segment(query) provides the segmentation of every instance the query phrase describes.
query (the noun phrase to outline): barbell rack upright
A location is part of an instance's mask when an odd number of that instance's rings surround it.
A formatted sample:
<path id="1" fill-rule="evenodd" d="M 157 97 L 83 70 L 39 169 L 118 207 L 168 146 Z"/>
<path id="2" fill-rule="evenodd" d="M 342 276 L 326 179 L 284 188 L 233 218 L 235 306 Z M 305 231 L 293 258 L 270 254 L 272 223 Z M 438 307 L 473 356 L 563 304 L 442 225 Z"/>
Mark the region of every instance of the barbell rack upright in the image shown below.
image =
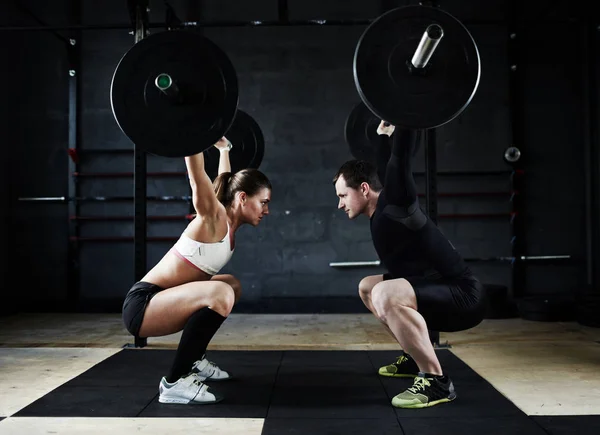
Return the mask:
<path id="1" fill-rule="evenodd" d="M 68 72 L 68 147 L 70 153 L 77 153 L 80 141 L 80 124 L 81 120 L 80 99 L 80 79 L 82 62 L 81 61 L 81 46 L 82 30 L 70 30 L 67 38 L 61 38 L 64 42 L 67 50 Z M 79 302 L 80 290 L 79 246 L 76 241 L 79 236 L 79 223 L 68 220 L 69 241 L 67 251 L 67 300 L 68 310 L 75 310 Z M 81 3 L 77 0 L 70 0 L 68 6 L 70 24 L 79 25 L 81 21 Z M 67 176 L 67 183 L 68 196 L 76 198 L 79 196 L 79 187 L 77 178 Z M 67 208 L 69 216 L 79 214 L 79 201 L 70 201 Z M 69 174 L 78 171 L 78 160 L 69 158 L 68 163 Z"/>
<path id="2" fill-rule="evenodd" d="M 146 152 L 135 143 L 133 144 L 134 154 L 134 282 L 140 281 L 146 273 L 147 265 L 147 224 L 146 220 L 147 208 L 147 159 Z M 148 36 L 148 0 L 129 0 L 128 5 L 134 31 L 134 43 L 137 43 Z M 145 347 L 148 339 L 136 336 L 133 343 L 135 347 Z"/>

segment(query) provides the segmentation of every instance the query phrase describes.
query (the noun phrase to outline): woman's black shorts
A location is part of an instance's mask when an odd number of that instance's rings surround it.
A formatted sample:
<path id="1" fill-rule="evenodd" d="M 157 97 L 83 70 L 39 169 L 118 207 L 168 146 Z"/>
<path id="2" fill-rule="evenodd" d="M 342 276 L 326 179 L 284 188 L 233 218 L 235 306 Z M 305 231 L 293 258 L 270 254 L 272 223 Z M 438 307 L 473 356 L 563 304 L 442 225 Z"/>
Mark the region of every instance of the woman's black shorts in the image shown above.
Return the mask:
<path id="1" fill-rule="evenodd" d="M 146 307 L 150 300 L 159 292 L 163 290 L 163 289 L 151 283 L 141 281 L 134 284 L 127 294 L 123 305 L 122 316 L 123 321 L 126 328 L 133 336 L 138 336 Z"/>

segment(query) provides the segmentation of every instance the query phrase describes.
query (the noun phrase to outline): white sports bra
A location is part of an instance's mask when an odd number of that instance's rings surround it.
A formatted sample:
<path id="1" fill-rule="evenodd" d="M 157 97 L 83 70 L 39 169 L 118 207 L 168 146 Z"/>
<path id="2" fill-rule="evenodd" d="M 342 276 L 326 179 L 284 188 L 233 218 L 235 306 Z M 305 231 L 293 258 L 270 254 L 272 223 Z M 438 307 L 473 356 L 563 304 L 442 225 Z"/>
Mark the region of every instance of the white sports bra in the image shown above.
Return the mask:
<path id="1" fill-rule="evenodd" d="M 227 232 L 224 238 L 218 242 L 210 243 L 205 243 L 194 240 L 183 233 L 173 247 L 172 250 L 177 256 L 188 262 L 197 268 L 211 275 L 216 275 L 228 262 L 231 258 L 234 250 L 230 250 L 230 245 L 229 234 L 230 230 L 229 223 L 227 223 Z"/>

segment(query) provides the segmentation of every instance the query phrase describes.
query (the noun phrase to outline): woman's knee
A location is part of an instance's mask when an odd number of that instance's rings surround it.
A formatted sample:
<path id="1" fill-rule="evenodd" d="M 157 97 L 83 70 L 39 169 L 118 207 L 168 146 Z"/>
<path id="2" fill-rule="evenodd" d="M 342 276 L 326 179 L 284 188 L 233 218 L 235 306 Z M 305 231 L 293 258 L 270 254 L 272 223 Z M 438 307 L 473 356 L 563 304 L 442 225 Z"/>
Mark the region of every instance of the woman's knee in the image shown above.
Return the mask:
<path id="1" fill-rule="evenodd" d="M 237 303 L 240 299 L 242 291 L 242 287 L 241 283 L 238 279 L 233 276 L 232 276 L 230 281 L 229 283 L 231 286 L 233 290 L 234 294 L 234 304 L 238 304 Z"/>
<path id="2" fill-rule="evenodd" d="M 226 318 L 231 312 L 236 300 L 236 296 L 232 285 L 224 282 L 215 282 L 214 288 L 210 296 L 208 305 L 212 310 L 217 312 Z"/>

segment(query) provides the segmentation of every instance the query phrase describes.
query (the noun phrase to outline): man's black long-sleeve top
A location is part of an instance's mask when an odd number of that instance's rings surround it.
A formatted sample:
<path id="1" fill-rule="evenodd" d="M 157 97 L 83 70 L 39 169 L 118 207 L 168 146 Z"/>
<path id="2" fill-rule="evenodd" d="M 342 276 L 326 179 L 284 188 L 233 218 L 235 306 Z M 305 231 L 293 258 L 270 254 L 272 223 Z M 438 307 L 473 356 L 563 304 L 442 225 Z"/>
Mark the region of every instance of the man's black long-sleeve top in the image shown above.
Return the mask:
<path id="1" fill-rule="evenodd" d="M 391 139 L 384 135 L 379 136 L 380 140 L 375 144 L 377 151 L 377 171 L 384 188 L 379 196 L 375 211 L 370 220 L 371 231 L 374 247 L 381 261 L 393 278 L 405 278 L 425 275 L 433 270 L 437 271 L 442 277 L 458 277 L 463 275 L 468 269 L 462 257 L 438 228 L 420 208 L 412 167 L 412 160 L 419 144 L 418 132 L 396 128 Z"/>

